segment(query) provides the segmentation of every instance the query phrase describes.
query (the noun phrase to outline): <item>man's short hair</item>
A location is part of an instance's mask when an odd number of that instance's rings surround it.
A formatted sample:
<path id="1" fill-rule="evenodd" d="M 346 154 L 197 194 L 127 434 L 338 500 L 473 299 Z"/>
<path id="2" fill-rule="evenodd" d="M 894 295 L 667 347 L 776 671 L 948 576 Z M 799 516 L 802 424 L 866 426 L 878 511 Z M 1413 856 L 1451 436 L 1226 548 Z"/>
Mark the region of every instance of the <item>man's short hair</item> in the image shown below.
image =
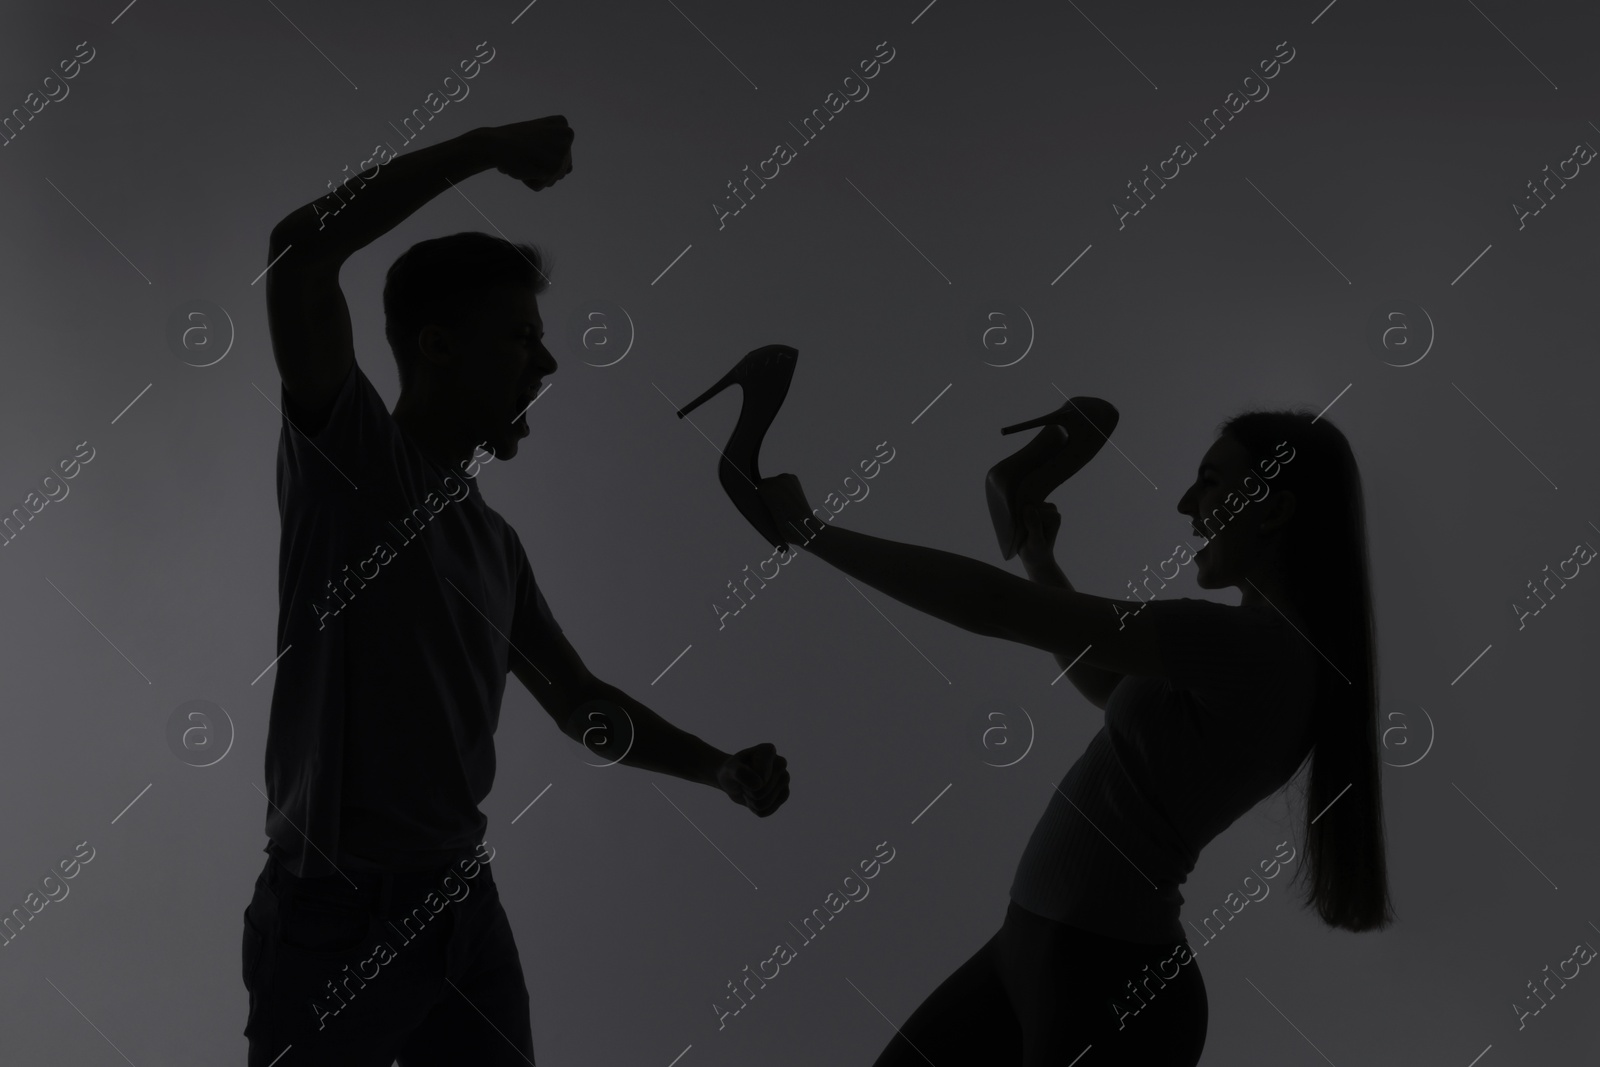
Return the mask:
<path id="1" fill-rule="evenodd" d="M 388 269 L 383 294 L 386 336 L 396 360 L 402 392 L 409 386 L 418 352 L 417 339 L 421 329 L 431 323 L 453 328 L 459 326 L 478 308 L 486 291 L 507 283 L 525 286 L 540 294 L 548 284 L 542 253 L 535 247 L 473 230 L 418 242 L 402 253 Z"/>

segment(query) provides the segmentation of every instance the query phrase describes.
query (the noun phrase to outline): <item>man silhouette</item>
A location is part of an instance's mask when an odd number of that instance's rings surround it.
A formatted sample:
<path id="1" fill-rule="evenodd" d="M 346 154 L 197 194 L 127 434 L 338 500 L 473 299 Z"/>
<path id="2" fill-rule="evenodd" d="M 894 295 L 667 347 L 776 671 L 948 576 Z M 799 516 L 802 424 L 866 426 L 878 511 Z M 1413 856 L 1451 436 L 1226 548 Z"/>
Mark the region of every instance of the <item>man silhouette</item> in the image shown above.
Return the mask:
<path id="1" fill-rule="evenodd" d="M 392 416 L 354 359 L 350 318 L 337 278 L 344 261 L 457 181 L 492 167 L 540 191 L 570 172 L 573 132 L 563 117 L 551 117 L 469 132 L 445 143 L 384 160 L 381 172 L 292 212 L 271 231 L 266 298 L 284 416 L 276 467 L 281 530 L 277 667 L 266 750 L 268 858 L 244 915 L 243 978 L 249 993 L 249 1064 L 264 1067 L 294 1047 L 284 1065 L 532 1064 L 530 1008 L 517 950 L 491 874 L 481 811 L 496 771 L 493 739 L 507 674 L 514 673 L 567 734 L 603 758 L 715 786 L 764 818 L 789 796 L 787 762 L 767 743 L 729 755 L 687 733 L 589 672 L 554 620 L 515 532 L 484 500 L 475 480 L 484 462 L 514 457 L 541 380 L 558 368 L 545 346 L 536 297 L 547 282 L 536 249 L 479 233 L 463 233 L 415 244 L 392 265 L 384 291 L 386 333 L 399 367 L 401 394 Z"/>

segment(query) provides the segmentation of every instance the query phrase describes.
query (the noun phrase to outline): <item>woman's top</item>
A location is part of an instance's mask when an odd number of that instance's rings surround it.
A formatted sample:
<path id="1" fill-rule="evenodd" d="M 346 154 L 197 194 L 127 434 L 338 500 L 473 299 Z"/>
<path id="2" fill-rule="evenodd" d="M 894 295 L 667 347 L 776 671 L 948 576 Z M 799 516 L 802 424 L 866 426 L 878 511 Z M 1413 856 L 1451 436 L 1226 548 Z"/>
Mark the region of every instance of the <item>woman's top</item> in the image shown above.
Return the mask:
<path id="1" fill-rule="evenodd" d="M 1106 703 L 1104 724 L 1056 788 L 1021 857 L 1009 895 L 1028 911 L 1089 931 L 1140 943 L 1173 943 L 1184 940 L 1179 886 L 1193 869 L 1202 848 L 1259 801 L 1285 785 L 1313 747 L 1312 712 L 1320 655 L 1273 607 L 1232 607 L 1202 599 L 1150 600 L 1127 625 L 1149 627 L 1158 648 L 1159 676 L 1124 676 Z"/>

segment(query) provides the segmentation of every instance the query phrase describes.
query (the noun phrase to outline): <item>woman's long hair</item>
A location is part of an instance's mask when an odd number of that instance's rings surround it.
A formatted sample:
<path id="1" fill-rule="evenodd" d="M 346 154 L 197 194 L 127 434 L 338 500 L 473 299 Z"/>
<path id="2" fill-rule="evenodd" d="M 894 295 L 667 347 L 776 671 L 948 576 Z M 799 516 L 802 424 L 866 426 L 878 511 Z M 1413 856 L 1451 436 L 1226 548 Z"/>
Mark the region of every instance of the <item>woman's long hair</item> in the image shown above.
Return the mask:
<path id="1" fill-rule="evenodd" d="M 1304 845 L 1309 873 L 1308 902 L 1328 925 L 1355 931 L 1379 929 L 1394 920 L 1387 883 L 1378 737 L 1378 689 L 1375 630 L 1362 485 L 1356 461 L 1346 437 L 1327 420 L 1303 411 L 1250 411 L 1227 420 L 1218 432 L 1242 445 L 1255 460 L 1269 459 L 1284 441 L 1295 451 L 1279 470 L 1274 489 L 1294 493 L 1295 509 L 1282 534 L 1287 591 L 1310 631 L 1305 635 L 1321 654 L 1314 710 L 1314 738 L 1305 803 Z"/>

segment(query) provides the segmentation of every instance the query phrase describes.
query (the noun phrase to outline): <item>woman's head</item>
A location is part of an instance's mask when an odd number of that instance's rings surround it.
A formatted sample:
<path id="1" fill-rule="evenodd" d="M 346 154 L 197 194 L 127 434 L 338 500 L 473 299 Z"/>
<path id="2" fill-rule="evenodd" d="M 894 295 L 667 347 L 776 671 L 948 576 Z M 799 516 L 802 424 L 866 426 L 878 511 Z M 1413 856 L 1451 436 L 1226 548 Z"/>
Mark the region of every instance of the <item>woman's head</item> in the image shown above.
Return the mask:
<path id="1" fill-rule="evenodd" d="M 1353 930 L 1377 929 L 1393 919 L 1387 892 L 1378 737 L 1376 643 L 1362 483 L 1348 439 L 1326 419 L 1306 411 L 1249 411 L 1225 421 L 1207 457 L 1209 464 L 1179 507 L 1197 521 L 1226 519 L 1210 545 L 1194 558 L 1203 588 L 1240 584 L 1265 568 L 1304 624 L 1297 628 L 1318 654 L 1319 674 L 1313 716 L 1314 745 L 1305 801 L 1305 834 L 1311 902 L 1327 923 Z"/>
<path id="2" fill-rule="evenodd" d="M 1239 515 L 1238 530 L 1263 556 L 1282 562 L 1290 592 L 1310 595 L 1327 586 L 1331 570 L 1338 570 L 1348 578 L 1366 579 L 1367 553 L 1363 495 L 1358 466 L 1348 440 L 1331 422 L 1306 411 L 1251 411 L 1232 417 L 1220 426 L 1218 443 L 1242 453 L 1254 474 L 1245 480 L 1250 513 Z"/>
<path id="3" fill-rule="evenodd" d="M 1201 588 L 1243 587 L 1248 582 L 1275 587 L 1282 583 L 1269 578 L 1282 570 L 1286 527 L 1295 514 L 1296 493 L 1282 488 L 1283 459 L 1293 460 L 1296 451 L 1283 440 L 1258 460 L 1252 447 L 1225 433 L 1217 438 L 1200 461 L 1195 480 L 1179 501 L 1178 510 L 1191 518 L 1193 533 L 1209 542 L 1195 554 L 1196 578 Z"/>

